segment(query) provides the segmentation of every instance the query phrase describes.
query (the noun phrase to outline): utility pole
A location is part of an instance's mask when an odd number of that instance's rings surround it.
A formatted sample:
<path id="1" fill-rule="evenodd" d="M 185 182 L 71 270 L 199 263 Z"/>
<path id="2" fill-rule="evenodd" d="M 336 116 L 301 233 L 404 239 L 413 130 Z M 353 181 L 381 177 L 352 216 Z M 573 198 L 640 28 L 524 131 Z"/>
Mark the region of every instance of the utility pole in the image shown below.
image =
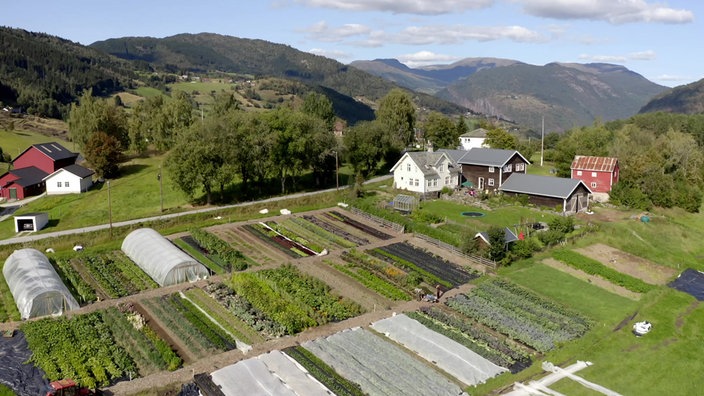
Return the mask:
<path id="1" fill-rule="evenodd" d="M 336 190 L 340 191 L 339 190 L 339 169 L 338 156 L 338 152 L 335 150 L 334 149 L 335 159 L 336 178 Z"/>
<path id="2" fill-rule="evenodd" d="M 543 164 L 544 146 L 544 115 L 542 118 L 541 138 L 541 152 L 540 165 L 542 168 Z"/>
<path id="3" fill-rule="evenodd" d="M 159 166 L 159 171 L 157 176 L 158 182 L 159 180 L 160 196 L 160 211 L 162 212 L 164 211 L 163 198 L 163 186 L 162 181 L 161 166 Z"/>

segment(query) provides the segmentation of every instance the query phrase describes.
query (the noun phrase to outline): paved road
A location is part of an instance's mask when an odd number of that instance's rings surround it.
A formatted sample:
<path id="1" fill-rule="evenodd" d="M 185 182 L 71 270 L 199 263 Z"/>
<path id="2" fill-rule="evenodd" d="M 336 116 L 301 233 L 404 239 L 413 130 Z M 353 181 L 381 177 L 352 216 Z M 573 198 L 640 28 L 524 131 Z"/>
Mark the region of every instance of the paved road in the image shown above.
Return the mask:
<path id="1" fill-rule="evenodd" d="M 280 196 L 270 198 L 256 201 L 245 202 L 237 204 L 211 207 L 183 212 L 163 215 L 112 223 L 112 227 L 115 228 L 145 222 L 164 220 L 187 215 L 210 212 L 238 207 L 244 207 L 262 203 L 276 202 L 288 199 L 315 195 L 328 192 L 335 191 L 332 187 L 331 189 Z M 4 240 L 0 240 L 0 245 L 6 245 L 24 243 L 48 238 L 85 233 L 111 228 L 111 224 L 102 224 L 93 226 L 39 234 L 10 238 Z M 385 175 L 368 180 L 365 184 L 377 182 L 392 178 L 392 175 Z M 340 189 L 347 188 L 347 186 L 341 186 Z"/>

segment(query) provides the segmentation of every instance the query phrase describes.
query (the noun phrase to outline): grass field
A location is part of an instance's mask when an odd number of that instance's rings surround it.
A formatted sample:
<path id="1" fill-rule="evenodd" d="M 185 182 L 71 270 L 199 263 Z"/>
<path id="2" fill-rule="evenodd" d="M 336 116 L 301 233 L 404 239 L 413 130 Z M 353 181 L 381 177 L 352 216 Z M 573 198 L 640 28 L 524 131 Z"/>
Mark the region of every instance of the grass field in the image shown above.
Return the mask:
<path id="1" fill-rule="evenodd" d="M 558 215 L 549 213 L 537 211 L 527 207 L 515 206 L 510 206 L 504 207 L 494 210 L 486 210 L 478 207 L 474 207 L 450 201 L 439 200 L 423 202 L 422 209 L 429 211 L 442 217 L 455 222 L 472 226 L 479 228 L 484 228 L 492 226 L 506 226 L 511 227 L 522 222 L 548 222 Z M 484 216 L 471 218 L 463 216 L 460 214 L 466 211 L 477 211 L 485 214 Z"/>
<path id="2" fill-rule="evenodd" d="M 24 131 L 9 131 L 0 129 L 0 146 L 4 152 L 9 153 L 13 159 L 19 155 L 23 151 L 33 144 L 52 142 L 57 142 L 70 150 L 75 150 L 73 144 L 56 137 L 52 137 L 37 133 Z M 0 175 L 6 171 L 5 164 L 0 163 Z"/>

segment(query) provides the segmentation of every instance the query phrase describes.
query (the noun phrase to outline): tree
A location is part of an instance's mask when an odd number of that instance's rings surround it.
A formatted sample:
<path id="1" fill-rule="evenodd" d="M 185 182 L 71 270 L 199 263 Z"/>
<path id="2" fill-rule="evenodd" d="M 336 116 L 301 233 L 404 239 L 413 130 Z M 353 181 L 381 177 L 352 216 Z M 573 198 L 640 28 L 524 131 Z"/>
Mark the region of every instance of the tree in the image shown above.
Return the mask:
<path id="1" fill-rule="evenodd" d="M 460 115 L 460 116 L 457 121 L 455 128 L 455 136 L 459 137 L 460 136 L 468 132 L 469 132 L 469 127 L 464 116 Z"/>
<path id="2" fill-rule="evenodd" d="M 431 143 L 434 148 L 456 148 L 459 144 L 459 135 L 457 135 L 457 126 L 453 124 L 449 118 L 437 112 L 431 112 L 424 124 L 424 138 Z"/>
<path id="3" fill-rule="evenodd" d="M 371 122 L 360 122 L 350 129 L 344 136 L 344 143 L 346 150 L 346 158 L 356 173 L 365 178 L 375 171 L 379 163 L 384 157 L 391 143 L 389 141 L 390 137 L 385 130 L 385 126 L 375 120 Z"/>
<path id="4" fill-rule="evenodd" d="M 379 102 L 379 107 L 376 113 L 376 119 L 390 131 L 394 139 L 393 143 L 400 149 L 407 147 L 415 141 L 415 108 L 409 94 L 398 88 L 394 88 L 384 97 Z"/>
<path id="5" fill-rule="evenodd" d="M 330 130 L 332 130 L 334 124 L 335 116 L 333 104 L 328 97 L 322 94 L 314 92 L 310 92 L 305 96 L 302 108 L 302 111 L 307 114 L 314 116 L 324 121 L 326 126 Z"/>
<path id="6" fill-rule="evenodd" d="M 119 172 L 119 164 L 122 158 L 121 143 L 115 137 L 99 131 L 92 134 L 86 144 L 84 151 L 85 157 L 92 166 L 99 177 L 112 178 L 118 176 Z"/>
<path id="7" fill-rule="evenodd" d="M 92 90 L 86 90 L 80 98 L 78 105 L 72 103 L 69 118 L 69 129 L 71 140 L 78 145 L 81 150 L 84 150 L 88 141 L 94 133 L 99 131 L 113 137 L 120 142 L 121 146 L 125 147 L 129 146 L 129 137 L 127 127 L 127 120 L 123 108 L 115 106 L 113 101 L 111 104 L 108 100 L 92 97 Z"/>
<path id="8" fill-rule="evenodd" d="M 505 237 L 505 232 L 504 228 L 500 227 L 492 227 L 487 231 L 490 246 L 488 251 L 490 259 L 496 261 L 500 261 L 504 258 L 506 254 Z"/>
<path id="9" fill-rule="evenodd" d="M 517 137 L 511 134 L 503 129 L 496 127 L 488 127 L 487 132 L 485 143 L 490 147 L 494 149 L 501 149 L 516 150 L 518 147 L 518 141 Z"/>

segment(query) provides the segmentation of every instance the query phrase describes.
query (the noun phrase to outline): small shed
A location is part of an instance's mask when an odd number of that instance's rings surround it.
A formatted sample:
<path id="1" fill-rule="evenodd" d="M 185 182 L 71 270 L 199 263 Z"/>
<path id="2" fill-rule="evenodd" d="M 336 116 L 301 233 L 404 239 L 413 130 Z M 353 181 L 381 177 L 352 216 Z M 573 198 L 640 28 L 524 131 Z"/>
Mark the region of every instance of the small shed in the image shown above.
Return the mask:
<path id="1" fill-rule="evenodd" d="M 48 213 L 44 212 L 39 212 L 35 213 L 29 213 L 21 215 L 14 216 L 15 222 L 15 232 L 17 233 L 25 231 L 35 232 L 40 230 L 45 227 L 48 223 Z"/>
<path id="2" fill-rule="evenodd" d="M 504 227 L 504 247 L 508 250 L 510 244 L 519 240 L 517 236 L 512 230 L 507 227 Z M 491 245 L 489 236 L 488 232 L 478 232 L 474 237 L 474 239 L 478 240 L 484 243 L 485 246 L 489 246 Z"/>
<path id="3" fill-rule="evenodd" d="M 398 194 L 394 199 L 392 205 L 394 209 L 405 213 L 409 213 L 413 211 L 417 205 L 417 201 L 415 197 L 410 195 Z"/>

